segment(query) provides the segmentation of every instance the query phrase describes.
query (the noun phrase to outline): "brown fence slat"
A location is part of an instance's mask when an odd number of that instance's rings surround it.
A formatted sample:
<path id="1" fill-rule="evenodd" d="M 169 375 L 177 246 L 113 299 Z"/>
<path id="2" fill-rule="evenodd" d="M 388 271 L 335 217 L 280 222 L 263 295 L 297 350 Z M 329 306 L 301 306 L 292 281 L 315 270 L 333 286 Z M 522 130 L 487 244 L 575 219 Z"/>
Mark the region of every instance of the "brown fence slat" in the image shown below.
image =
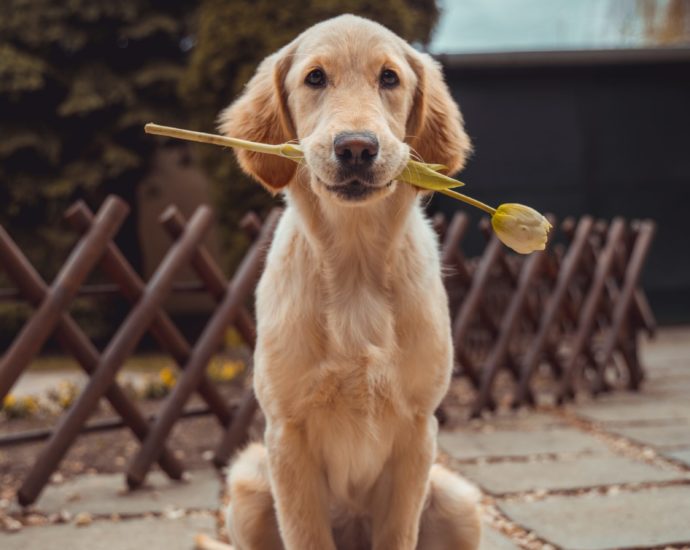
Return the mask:
<path id="1" fill-rule="evenodd" d="M 222 466 L 227 460 L 227 456 L 237 448 L 248 441 L 249 428 L 258 406 L 252 387 L 246 389 L 240 405 L 227 430 L 229 435 L 225 437 L 214 456 L 214 463 L 218 466 Z M 204 247 L 200 247 L 192 258 L 192 266 L 213 296 L 220 301 L 228 288 L 228 283 L 222 272 Z M 255 325 L 251 316 L 245 307 L 240 307 L 235 320 L 235 325 L 247 345 L 254 351 L 256 337 Z M 171 207 L 164 212 L 160 220 L 172 238 L 178 238 L 182 232 L 185 224 L 184 218 L 177 208 Z M 258 238 L 261 228 L 261 221 L 255 214 L 250 213 L 243 218 L 241 225 L 250 238 L 254 239 Z"/>
<path id="2" fill-rule="evenodd" d="M 81 298 L 111 296 L 120 294 L 120 289 L 117 284 L 101 283 L 99 284 L 88 284 L 80 287 L 74 298 Z M 202 283 L 195 281 L 182 281 L 174 284 L 171 290 L 171 294 L 196 293 L 206 292 L 206 288 Z M 22 301 L 24 298 L 22 293 L 16 289 L 0 289 L 0 302 L 5 302 Z"/>
<path id="3" fill-rule="evenodd" d="M 0 436 L 0 448 L 32 443 L 43 441 L 50 438 L 55 430 L 51 428 L 42 428 L 7 434 Z M 99 433 L 118 430 L 129 427 L 127 423 L 122 418 L 113 417 L 104 419 L 96 420 L 85 425 L 80 431 L 80 435 Z M 179 419 L 192 419 L 211 415 L 212 413 L 208 407 L 202 406 L 196 406 L 185 410 Z M 153 421 L 156 416 L 150 415 L 145 420 L 147 424 Z"/>
<path id="4" fill-rule="evenodd" d="M 244 302 L 253 290 L 261 270 L 267 246 L 270 242 L 281 212 L 273 211 L 262 228 L 261 234 L 241 263 L 226 292 L 224 298 L 199 338 L 193 350 L 188 363 L 164 404 L 160 414 L 153 425 L 149 436 L 131 462 L 127 472 L 127 482 L 130 487 L 135 487 L 141 484 L 189 397 L 196 388 L 205 368 L 223 337 L 226 327 L 234 321 Z"/>
<path id="5" fill-rule="evenodd" d="M 622 288 L 614 305 L 610 330 L 602 347 L 601 359 L 598 365 L 600 379 L 605 383 L 604 369 L 609 364 L 617 344 L 621 339 L 631 307 L 635 306 L 635 295 L 638 283 L 655 231 L 654 222 L 642 222 L 635 240 L 625 274 Z M 629 389 L 638 389 L 643 377 L 643 372 L 636 354 L 637 347 L 635 343 L 629 340 L 622 342 L 623 348 L 629 369 Z M 627 338 L 635 338 L 635 334 L 629 334 Z"/>
<path id="6" fill-rule="evenodd" d="M 109 274 L 119 287 L 123 295 L 134 305 L 141 298 L 146 289 L 144 283 L 114 243 L 110 242 L 106 246 L 101 262 L 102 269 Z M 191 352 L 191 346 L 167 314 L 162 310 L 157 312 L 150 327 L 150 331 L 162 349 L 167 350 L 179 366 L 183 367 L 188 359 Z M 218 390 L 208 378 L 204 376 L 199 387 L 199 394 L 207 404 L 222 426 L 227 426 L 231 420 L 232 414 L 225 400 Z M 86 232 L 93 222 L 93 215 L 86 205 L 80 201 L 68 211 L 66 219 L 77 231 Z"/>
<path id="7" fill-rule="evenodd" d="M 48 292 L 48 287 L 19 249 L 0 228 L 0 249 L 12 252 L 6 256 L 3 253 L 3 264 L 6 271 L 29 302 L 35 305 L 40 304 Z M 101 358 L 96 348 L 68 313 L 63 312 L 56 323 L 56 334 L 58 342 L 65 351 L 72 354 L 84 371 L 90 374 L 94 372 Z M 116 382 L 112 383 L 105 395 L 113 408 L 140 441 L 144 439 L 149 429 L 149 423 L 138 408 Z M 159 461 L 162 469 L 171 476 L 176 476 L 182 468 L 169 450 L 164 449 Z"/>
<path id="8" fill-rule="evenodd" d="M 59 272 L 41 304 L 12 343 L 0 362 L 0 403 L 3 400 L 29 362 L 34 358 L 52 332 L 63 311 L 67 309 L 79 288 L 99 259 L 105 243 L 113 238 L 128 212 L 129 208 L 120 198 L 108 197 L 97 216 L 92 230 L 79 241 Z M 2 253 L 11 255 L 12 250 L 3 250 Z"/>
<path id="9" fill-rule="evenodd" d="M 222 467 L 226 465 L 229 459 L 234 453 L 248 442 L 249 436 L 249 429 L 251 422 L 259 407 L 253 388 L 250 386 L 244 394 L 237 410 L 235 419 L 229 428 L 225 433 L 215 451 L 213 461 L 217 467 Z"/>
<path id="10" fill-rule="evenodd" d="M 564 375 L 558 397 L 559 402 L 574 397 L 574 385 L 577 377 L 581 371 L 580 367 L 583 354 L 589 347 L 589 339 L 594 329 L 600 303 L 604 296 L 606 281 L 610 277 L 617 247 L 621 244 L 625 227 L 625 221 L 621 218 L 615 218 L 611 224 L 608 231 L 606 243 L 598 259 L 594 273 L 594 278 L 583 304 L 578 321 L 577 331 L 570 347 L 570 356 L 565 368 Z M 594 360 L 593 356 L 586 359 Z M 595 362 L 592 366 L 596 366 Z"/>
<path id="11" fill-rule="evenodd" d="M 508 357 L 511 340 L 520 320 L 519 316 L 525 311 L 528 293 L 536 278 L 546 256 L 545 252 L 534 252 L 523 262 L 516 288 L 504 315 L 499 330 L 499 336 L 493 346 L 491 351 L 482 368 L 482 378 L 478 396 L 471 412 L 472 416 L 478 416 L 484 408 L 493 408 L 493 402 L 491 395 L 494 381 L 502 364 Z"/>
<path id="12" fill-rule="evenodd" d="M 549 342 L 549 337 L 553 338 L 552 332 L 557 330 L 559 317 L 562 313 L 563 304 L 578 268 L 593 225 L 593 219 L 586 215 L 578 223 L 574 238 L 560 266 L 555 286 L 547 301 L 535 335 L 521 363 L 521 369 L 520 378 L 514 401 L 518 405 L 531 401 L 529 397 L 529 386 L 538 363 Z"/>
<path id="13" fill-rule="evenodd" d="M 174 244 L 156 270 L 143 296 L 133 308 L 104 351 L 98 366 L 86 387 L 66 414 L 55 433 L 39 455 L 36 463 L 22 485 L 18 493 L 19 500 L 24 505 L 33 503 L 40 493 L 54 470 L 57 466 L 103 395 L 115 378 L 118 369 L 132 352 L 152 321 L 161 303 L 169 293 L 174 277 L 187 262 L 209 227 L 212 218 L 210 209 L 201 206 L 194 215 L 182 238 Z"/>
<path id="14" fill-rule="evenodd" d="M 463 345 L 471 324 L 480 313 L 482 299 L 486 292 L 486 286 L 488 285 L 491 271 L 500 257 L 502 244 L 495 235 L 489 242 L 482 255 L 478 265 L 472 276 L 471 285 L 464 299 L 453 324 L 452 336 L 455 349 L 463 374 L 467 375 L 476 388 L 481 384 L 480 373 L 467 354 L 464 354 Z"/>

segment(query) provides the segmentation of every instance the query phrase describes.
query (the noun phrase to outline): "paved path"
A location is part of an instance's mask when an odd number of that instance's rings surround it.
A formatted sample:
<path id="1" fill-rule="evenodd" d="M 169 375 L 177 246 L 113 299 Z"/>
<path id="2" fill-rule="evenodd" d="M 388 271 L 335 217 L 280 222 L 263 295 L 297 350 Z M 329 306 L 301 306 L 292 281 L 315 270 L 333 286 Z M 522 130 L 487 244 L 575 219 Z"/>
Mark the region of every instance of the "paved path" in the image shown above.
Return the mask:
<path id="1" fill-rule="evenodd" d="M 593 550 L 628 548 L 690 548 L 690 357 L 690 327 L 663 330 L 654 342 L 644 344 L 643 356 L 649 377 L 641 394 L 617 393 L 559 410 L 534 412 L 474 423 L 462 429 L 440 434 L 440 446 L 450 457 L 450 464 L 480 486 L 484 493 L 484 508 L 490 540 L 500 532 L 511 539 L 487 548 L 555 548 Z"/>
<path id="2" fill-rule="evenodd" d="M 482 503 L 485 526 L 482 550 L 506 550 L 525 548 L 596 550 L 623 548 L 690 548 L 690 329 L 663 330 L 655 342 L 644 347 L 644 359 L 650 376 L 641 395 L 621 393 L 558 410 L 523 412 L 472 423 L 462 429 L 440 434 L 440 445 L 451 466 L 476 482 L 485 494 Z M 48 487 L 35 509 L 22 517 L 23 526 L 13 523 L 10 515 L 0 533 L 0 549 L 19 550 L 54 547 L 75 550 L 114 549 L 143 549 L 189 550 L 197 532 L 217 537 L 221 482 L 214 470 L 193 472 L 190 482 L 170 483 L 162 476 L 152 475 L 149 489 L 132 493 L 123 491 L 123 476 L 105 475 L 85 476 Z M 0 502 L 0 507 L 11 508 L 15 505 Z"/>

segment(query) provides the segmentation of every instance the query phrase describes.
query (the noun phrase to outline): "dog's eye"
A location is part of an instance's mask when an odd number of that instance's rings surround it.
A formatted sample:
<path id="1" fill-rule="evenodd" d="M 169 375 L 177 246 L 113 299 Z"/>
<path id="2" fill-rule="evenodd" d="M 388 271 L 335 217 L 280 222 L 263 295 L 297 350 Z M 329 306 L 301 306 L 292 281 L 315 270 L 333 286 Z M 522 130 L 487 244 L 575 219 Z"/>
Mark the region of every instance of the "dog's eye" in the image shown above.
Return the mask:
<path id="1" fill-rule="evenodd" d="M 308 73 L 305 79 L 305 84 L 316 88 L 325 86 L 327 81 L 325 73 L 320 69 L 314 69 Z"/>
<path id="2" fill-rule="evenodd" d="M 391 88 L 395 87 L 399 84 L 399 80 L 398 76 L 394 71 L 389 69 L 382 70 L 380 77 L 380 83 L 382 87 L 387 88 Z"/>

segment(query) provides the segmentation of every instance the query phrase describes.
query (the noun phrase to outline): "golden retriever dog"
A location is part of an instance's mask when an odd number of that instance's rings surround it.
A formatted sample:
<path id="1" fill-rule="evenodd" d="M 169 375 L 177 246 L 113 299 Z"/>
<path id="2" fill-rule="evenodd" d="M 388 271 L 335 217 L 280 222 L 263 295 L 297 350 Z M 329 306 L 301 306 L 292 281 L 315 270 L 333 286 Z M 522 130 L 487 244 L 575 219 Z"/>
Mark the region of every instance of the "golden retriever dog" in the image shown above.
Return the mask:
<path id="1" fill-rule="evenodd" d="M 462 167 L 470 145 L 459 110 L 450 95 L 438 64 L 380 25 L 359 17 L 344 15 L 313 26 L 262 63 L 241 96 L 220 115 L 220 129 L 227 135 L 270 144 L 298 140 L 304 151 L 305 163 L 244 151 L 236 153 L 243 169 L 273 192 L 283 192 L 287 205 L 269 252 L 256 297 L 258 340 L 255 354 L 254 389 L 266 419 L 265 445 L 252 444 L 234 459 L 228 478 L 231 501 L 226 518 L 231 539 L 238 550 L 323 550 L 344 549 L 405 550 L 468 550 L 478 548 L 480 530 L 475 488 L 451 472 L 435 464 L 437 425 L 434 412 L 448 388 L 453 360 L 447 299 L 442 281 L 437 238 L 422 210 L 423 194 L 413 186 L 396 181 L 412 153 L 427 162 L 444 164 L 452 174 Z"/>

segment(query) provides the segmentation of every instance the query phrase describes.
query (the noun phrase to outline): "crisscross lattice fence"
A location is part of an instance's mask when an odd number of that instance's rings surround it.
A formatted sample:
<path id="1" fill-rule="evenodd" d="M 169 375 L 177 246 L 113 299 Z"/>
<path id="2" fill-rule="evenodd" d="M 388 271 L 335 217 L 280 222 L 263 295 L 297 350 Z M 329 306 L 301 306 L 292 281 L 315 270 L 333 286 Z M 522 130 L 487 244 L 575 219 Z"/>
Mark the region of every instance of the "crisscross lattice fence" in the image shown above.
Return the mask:
<path id="1" fill-rule="evenodd" d="M 573 398 L 578 390 L 596 394 L 619 387 L 637 390 L 645 375 L 638 357 L 638 337 L 641 329 L 653 334 L 656 323 L 639 280 L 655 231 L 653 221 L 627 222 L 619 217 L 608 223 L 585 216 L 577 220 L 568 217 L 557 229 L 551 240 L 562 241 L 549 246 L 546 251 L 525 256 L 509 254 L 489 229 L 488 219 L 480 223 L 488 243 L 479 258 L 465 258 L 461 245 L 469 224 L 466 214 L 458 213 L 447 226 L 443 217 L 434 222 L 443 239 L 443 262 L 449 272 L 446 281 L 453 321 L 453 336 L 456 353 L 456 375 L 466 377 L 476 394 L 472 410 L 473 415 L 496 408 L 495 381 L 501 370 L 512 375 L 514 385 L 511 395 L 506 396 L 513 406 L 533 405 L 536 401 L 535 393 L 547 394 L 558 403 Z M 550 391 L 538 390 L 541 367 L 547 367 L 551 374 Z"/>
<path id="2" fill-rule="evenodd" d="M 18 499 L 23 505 L 34 502 L 78 435 L 94 428 L 85 424 L 103 396 L 142 444 L 127 468 L 126 478 L 130 487 L 139 487 L 155 461 L 170 478 L 181 479 L 184 467 L 166 443 L 175 424 L 189 412 L 184 409 L 193 393 L 198 393 L 207 406 L 202 412 L 214 415 L 224 429 L 213 459 L 217 465 L 225 464 L 234 450 L 245 442 L 257 405 L 252 390 L 246 390 L 237 407 L 231 407 L 205 372 L 229 325 L 234 325 L 251 348 L 255 341 L 254 321 L 247 308 L 262 268 L 264 255 L 281 213 L 276 208 L 263 223 L 251 214 L 242 223 L 254 241 L 232 278 L 228 281 L 201 242 L 211 223 L 210 209 L 201 206 L 187 222 L 175 207 L 168 208 L 159 219 L 174 242 L 148 282 L 142 281 L 112 240 L 129 209 L 120 199 L 109 197 L 95 216 L 82 201 L 74 205 L 65 216 L 81 237 L 50 286 L 42 279 L 4 229 L 0 228 L 0 264 L 16 288 L 2 291 L 3 299 L 23 299 L 36 309 L 0 360 L 0 401 L 4 398 L 52 334 L 66 353 L 72 355 L 88 375 L 88 383 L 48 437 L 19 490 Z M 462 240 L 469 227 L 468 217 L 459 212 L 450 220 L 434 219 L 443 243 L 442 251 L 451 308 L 458 377 L 466 377 L 474 391 L 473 414 L 493 409 L 505 398 L 514 406 L 533 405 L 546 394 L 561 402 L 583 389 L 594 394 L 621 386 L 637 390 L 644 376 L 637 353 L 639 330 L 654 331 L 655 321 L 638 281 L 654 234 L 654 224 L 648 221 L 628 223 L 618 217 L 608 224 L 586 217 L 565 220 L 558 228 L 560 242 L 543 252 L 521 257 L 506 252 L 484 221 L 481 226 L 488 242 L 479 258 L 467 258 L 462 251 Z M 149 421 L 116 381 L 118 371 L 148 331 L 181 368 L 179 379 L 153 419 Z M 101 353 L 69 314 L 69 307 L 76 296 L 116 292 L 130 303 L 130 311 Z M 188 341 L 162 306 L 172 291 L 189 287 L 206 290 L 218 304 L 196 342 Z M 200 282 L 189 285 L 174 282 L 184 265 L 191 265 Z M 95 268 L 108 277 L 113 284 L 96 286 L 84 284 Z M 507 393 L 498 391 L 496 381 L 504 370 L 515 380 Z M 546 371 L 550 386 L 540 383 Z"/>
<path id="3" fill-rule="evenodd" d="M 245 307 L 261 272 L 264 252 L 272 237 L 280 212 L 274 210 L 260 229 L 256 220 L 248 219 L 246 230 L 256 232 L 256 239 L 231 280 L 227 280 L 201 242 L 212 221 L 211 211 L 201 206 L 187 223 L 175 208 L 169 208 L 161 217 L 161 222 L 175 241 L 149 281 L 144 283 L 112 241 L 129 208 L 120 199 L 109 197 L 95 217 L 83 202 L 75 204 L 66 214 L 67 220 L 82 236 L 49 288 L 6 232 L 0 228 L 0 262 L 21 296 L 37 309 L 2 357 L 0 364 L 0 401 L 5 397 L 29 363 L 39 352 L 53 331 L 62 348 L 74 357 L 89 376 L 88 383 L 52 433 L 18 492 L 18 499 L 23 505 L 34 502 L 67 451 L 81 432 L 101 397 L 106 397 L 116 412 L 141 442 L 141 448 L 128 467 L 127 480 L 131 487 L 139 486 L 155 461 L 172 479 L 181 479 L 184 467 L 166 445 L 166 440 L 193 392 L 198 392 L 210 411 L 227 430 L 217 449 L 216 462 L 224 462 L 234 447 L 246 438 L 248 421 L 257 405 L 250 391 L 243 397 L 238 410 L 232 411 L 204 371 L 218 348 L 227 327 L 233 323 L 250 347 L 255 339 L 253 319 Z M 119 368 L 133 352 L 147 330 L 181 368 L 180 377 L 152 423 L 144 417 L 137 406 L 118 385 L 115 378 Z M 98 266 L 114 282 L 118 290 L 131 304 L 130 311 L 103 351 L 99 352 L 68 313 L 69 306 L 87 277 Z M 175 277 L 185 264 L 191 264 L 201 282 L 219 304 L 194 346 L 185 338 L 162 308 L 163 302 L 173 289 Z"/>

